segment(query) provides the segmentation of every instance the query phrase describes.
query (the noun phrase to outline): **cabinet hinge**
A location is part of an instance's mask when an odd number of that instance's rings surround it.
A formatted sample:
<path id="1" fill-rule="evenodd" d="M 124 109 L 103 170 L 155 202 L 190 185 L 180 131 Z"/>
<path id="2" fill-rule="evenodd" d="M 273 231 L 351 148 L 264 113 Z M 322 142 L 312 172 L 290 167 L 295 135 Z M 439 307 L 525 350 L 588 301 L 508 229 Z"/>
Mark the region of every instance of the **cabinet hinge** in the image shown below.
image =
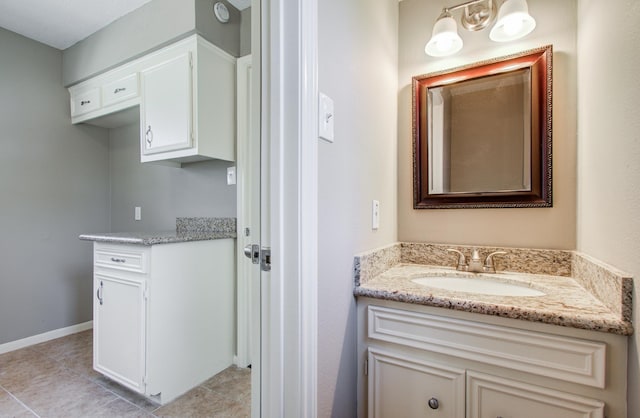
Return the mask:
<path id="1" fill-rule="evenodd" d="M 193 68 L 193 57 L 190 53 L 189 58 L 189 62 L 190 68 L 194 69 Z"/>
<path id="2" fill-rule="evenodd" d="M 149 294 L 148 290 L 146 288 L 143 292 L 143 296 L 144 300 L 148 300 Z"/>
<path id="3" fill-rule="evenodd" d="M 367 376 L 368 376 L 368 361 L 366 358 L 364 361 L 364 375 Z"/>

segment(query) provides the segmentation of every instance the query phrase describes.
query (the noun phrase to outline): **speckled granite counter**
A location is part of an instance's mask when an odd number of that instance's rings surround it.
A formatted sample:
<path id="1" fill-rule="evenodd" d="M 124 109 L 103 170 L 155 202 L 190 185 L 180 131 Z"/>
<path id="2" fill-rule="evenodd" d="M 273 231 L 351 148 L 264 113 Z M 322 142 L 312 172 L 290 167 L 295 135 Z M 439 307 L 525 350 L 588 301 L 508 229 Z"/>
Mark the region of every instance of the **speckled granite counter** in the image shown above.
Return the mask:
<path id="1" fill-rule="evenodd" d="M 545 296 L 498 296 L 437 289 L 420 285 L 411 281 L 428 273 L 440 273 L 445 276 L 456 274 L 456 269 L 447 266 L 455 265 L 456 257 L 446 252 L 446 248 L 455 248 L 469 254 L 470 247 L 433 244 L 411 243 L 399 243 L 394 245 L 359 255 L 355 260 L 355 295 L 445 308 L 510 318 L 626 335 L 632 334 L 631 315 L 632 280 L 628 275 L 579 253 L 568 251 L 478 247 L 482 255 L 499 250 L 509 252 L 500 263 L 496 258 L 496 268 L 500 271 L 506 264 L 512 272 L 503 272 L 496 274 L 507 281 L 544 291 Z M 533 274 L 521 273 L 528 268 Z"/>
<path id="2" fill-rule="evenodd" d="M 111 243 L 141 245 L 151 245 L 206 240 L 232 238 L 236 238 L 236 218 L 176 218 L 176 231 L 140 232 L 107 233 L 83 234 L 78 237 L 82 240 L 97 241 Z"/>

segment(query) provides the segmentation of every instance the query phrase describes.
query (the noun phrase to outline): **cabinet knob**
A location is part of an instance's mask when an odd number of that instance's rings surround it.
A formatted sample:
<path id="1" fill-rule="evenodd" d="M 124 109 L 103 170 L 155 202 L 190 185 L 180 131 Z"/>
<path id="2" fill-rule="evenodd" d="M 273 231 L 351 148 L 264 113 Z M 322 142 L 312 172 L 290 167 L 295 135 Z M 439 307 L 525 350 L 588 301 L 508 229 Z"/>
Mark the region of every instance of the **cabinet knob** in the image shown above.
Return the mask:
<path id="1" fill-rule="evenodd" d="M 119 87 L 114 90 L 114 94 L 117 94 L 121 92 L 126 91 L 126 88 L 124 87 Z"/>
<path id="2" fill-rule="evenodd" d="M 148 147 L 151 147 L 153 140 L 153 134 L 150 124 L 145 134 L 146 141 L 148 145 Z"/>
<path id="3" fill-rule="evenodd" d="M 439 402 L 435 397 L 434 399 L 433 397 L 428 400 L 428 404 L 431 409 L 435 409 L 434 410 L 439 408 Z"/>
<path id="4" fill-rule="evenodd" d="M 92 102 L 89 100 L 82 100 L 80 103 L 81 106 L 83 106 L 87 104 L 89 104 Z"/>

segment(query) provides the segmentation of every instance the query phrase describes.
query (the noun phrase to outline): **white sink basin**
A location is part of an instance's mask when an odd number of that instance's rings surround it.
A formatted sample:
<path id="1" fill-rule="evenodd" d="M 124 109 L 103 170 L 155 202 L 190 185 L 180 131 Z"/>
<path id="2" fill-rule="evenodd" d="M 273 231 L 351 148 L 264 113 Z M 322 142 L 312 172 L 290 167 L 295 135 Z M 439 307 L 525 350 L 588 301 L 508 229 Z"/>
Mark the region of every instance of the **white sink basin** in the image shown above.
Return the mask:
<path id="1" fill-rule="evenodd" d="M 527 286 L 503 281 L 481 276 L 475 277 L 465 277 L 436 276 L 432 277 L 425 277 L 413 279 L 412 282 L 427 287 L 451 291 L 499 296 L 512 296 L 529 297 L 544 296 L 545 293 Z"/>

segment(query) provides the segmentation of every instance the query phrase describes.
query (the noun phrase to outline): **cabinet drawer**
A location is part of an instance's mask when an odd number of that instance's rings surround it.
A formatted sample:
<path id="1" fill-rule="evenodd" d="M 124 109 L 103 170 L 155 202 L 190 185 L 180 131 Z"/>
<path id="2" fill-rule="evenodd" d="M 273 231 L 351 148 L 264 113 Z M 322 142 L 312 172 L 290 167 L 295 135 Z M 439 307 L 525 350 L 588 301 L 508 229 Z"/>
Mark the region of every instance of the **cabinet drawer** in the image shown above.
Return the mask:
<path id="1" fill-rule="evenodd" d="M 100 106 L 100 90 L 97 88 L 93 88 L 93 89 L 85 91 L 71 97 L 71 116 L 75 116 L 87 113 L 94 110 L 98 109 Z"/>
<path id="2" fill-rule="evenodd" d="M 368 387 L 369 393 L 368 418 L 402 417 L 407 418 L 465 418 L 465 396 L 464 392 L 465 376 L 465 370 L 436 364 L 404 356 L 400 357 L 388 352 L 376 349 L 368 349 Z"/>
<path id="3" fill-rule="evenodd" d="M 94 263 L 96 267 L 100 267 L 134 272 L 145 273 L 147 272 L 147 253 L 143 250 L 138 251 L 107 247 L 95 248 L 94 259 Z"/>
<path id="4" fill-rule="evenodd" d="M 367 334 L 370 339 L 403 345 L 461 358 L 472 360 L 570 382 L 601 388 L 605 388 L 605 374 L 606 344 L 573 338 L 486 324 L 415 312 L 372 306 L 368 306 L 368 329 Z"/>
<path id="5" fill-rule="evenodd" d="M 106 106 L 120 102 L 137 96 L 139 91 L 138 88 L 138 73 L 134 73 L 115 81 L 106 84 L 102 86 L 102 91 L 103 105 Z"/>
<path id="6" fill-rule="evenodd" d="M 467 418 L 474 418 L 514 417 L 523 418 L 604 418 L 604 403 L 597 400 L 559 391 L 476 372 L 467 371 Z"/>

